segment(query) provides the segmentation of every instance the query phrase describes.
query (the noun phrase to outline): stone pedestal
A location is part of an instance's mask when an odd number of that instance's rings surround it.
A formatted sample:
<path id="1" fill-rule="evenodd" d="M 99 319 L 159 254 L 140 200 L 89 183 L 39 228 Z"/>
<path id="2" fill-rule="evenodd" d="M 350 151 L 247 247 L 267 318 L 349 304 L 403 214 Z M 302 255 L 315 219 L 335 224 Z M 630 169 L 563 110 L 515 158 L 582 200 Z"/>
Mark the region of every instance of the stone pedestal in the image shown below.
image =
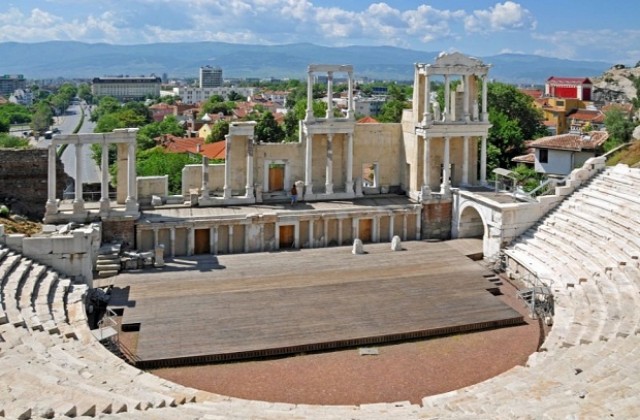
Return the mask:
<path id="1" fill-rule="evenodd" d="M 361 239 L 357 238 L 354 241 L 352 250 L 352 254 L 357 255 L 361 255 L 365 253 L 364 250 L 363 244 Z"/>
<path id="2" fill-rule="evenodd" d="M 161 244 L 157 246 L 156 246 L 154 250 L 154 267 L 159 268 L 164 267 L 165 263 L 164 262 L 164 246 L 165 245 Z"/>
<path id="3" fill-rule="evenodd" d="M 394 251 L 401 251 L 402 249 L 401 238 L 397 235 L 395 235 L 392 239 L 391 246 L 391 250 Z"/>

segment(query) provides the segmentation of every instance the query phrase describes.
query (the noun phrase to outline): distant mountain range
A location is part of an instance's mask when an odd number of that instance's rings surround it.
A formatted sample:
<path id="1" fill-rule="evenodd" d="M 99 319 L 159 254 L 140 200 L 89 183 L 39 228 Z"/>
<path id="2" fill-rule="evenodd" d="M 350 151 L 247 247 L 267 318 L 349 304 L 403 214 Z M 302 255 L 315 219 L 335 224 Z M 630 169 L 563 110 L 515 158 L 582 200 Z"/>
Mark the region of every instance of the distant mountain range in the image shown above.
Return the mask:
<path id="1" fill-rule="evenodd" d="M 39 43 L 0 43 L 0 74 L 23 74 L 27 79 L 70 78 L 89 78 L 108 75 L 161 75 L 165 73 L 172 77 L 198 77 L 199 67 L 206 65 L 221 66 L 224 77 L 243 78 L 247 77 L 305 78 L 308 64 L 315 63 L 340 64 L 353 64 L 357 77 L 391 80 L 413 80 L 413 62 L 433 62 L 438 53 L 388 47 L 353 46 L 345 47 L 325 47 L 311 44 L 265 45 L 232 44 L 215 42 L 161 43 L 130 45 L 93 44 L 69 41 L 53 41 Z M 550 76 L 598 76 L 611 67 L 612 63 L 558 59 L 532 55 L 502 54 L 479 58 L 492 66 L 490 73 L 492 78 L 506 82 L 524 84 L 541 84 Z"/>

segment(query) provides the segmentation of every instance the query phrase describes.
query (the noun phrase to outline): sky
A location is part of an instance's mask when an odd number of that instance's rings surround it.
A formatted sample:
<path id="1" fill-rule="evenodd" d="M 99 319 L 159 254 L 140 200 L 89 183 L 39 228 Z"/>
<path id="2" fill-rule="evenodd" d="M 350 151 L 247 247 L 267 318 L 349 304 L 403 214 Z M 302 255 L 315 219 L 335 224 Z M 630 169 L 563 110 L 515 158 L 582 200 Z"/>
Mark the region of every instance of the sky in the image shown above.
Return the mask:
<path id="1" fill-rule="evenodd" d="M 375 2 L 364 0 L 50 0 L 0 0 L 0 42 L 38 42 L 54 40 L 72 40 L 90 43 L 137 44 L 164 42 L 215 41 L 249 44 L 284 44 L 306 42 L 327 46 L 368 45 L 372 46 L 387 45 L 429 52 L 456 51 L 480 57 L 503 53 L 522 53 L 577 60 L 593 60 L 634 65 L 640 60 L 640 2 L 636 0 L 535 0 L 519 1 L 451 0 Z"/>

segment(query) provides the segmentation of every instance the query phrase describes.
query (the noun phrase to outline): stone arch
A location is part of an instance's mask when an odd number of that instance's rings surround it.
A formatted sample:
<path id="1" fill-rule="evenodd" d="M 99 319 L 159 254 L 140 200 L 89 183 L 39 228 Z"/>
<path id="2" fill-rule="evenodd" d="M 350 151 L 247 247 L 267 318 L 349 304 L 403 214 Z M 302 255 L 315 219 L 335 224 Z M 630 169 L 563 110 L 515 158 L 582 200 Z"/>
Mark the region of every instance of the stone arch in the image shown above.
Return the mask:
<path id="1" fill-rule="evenodd" d="M 457 228 L 458 238 L 486 238 L 488 234 L 487 226 L 482 215 L 482 212 L 472 205 L 470 204 L 463 207 L 460 212 L 458 219 Z"/>

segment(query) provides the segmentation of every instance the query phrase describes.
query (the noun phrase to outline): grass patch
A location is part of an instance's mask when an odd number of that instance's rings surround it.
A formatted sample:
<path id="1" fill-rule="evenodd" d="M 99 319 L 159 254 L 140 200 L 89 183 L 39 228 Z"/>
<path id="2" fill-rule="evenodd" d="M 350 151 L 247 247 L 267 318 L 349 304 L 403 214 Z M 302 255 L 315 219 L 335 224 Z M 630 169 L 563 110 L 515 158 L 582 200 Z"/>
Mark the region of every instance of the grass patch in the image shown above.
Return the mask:
<path id="1" fill-rule="evenodd" d="M 613 166 L 620 163 L 625 164 L 632 166 L 640 162 L 640 141 L 634 143 L 627 148 L 616 153 L 607 160 L 607 166 Z"/>

